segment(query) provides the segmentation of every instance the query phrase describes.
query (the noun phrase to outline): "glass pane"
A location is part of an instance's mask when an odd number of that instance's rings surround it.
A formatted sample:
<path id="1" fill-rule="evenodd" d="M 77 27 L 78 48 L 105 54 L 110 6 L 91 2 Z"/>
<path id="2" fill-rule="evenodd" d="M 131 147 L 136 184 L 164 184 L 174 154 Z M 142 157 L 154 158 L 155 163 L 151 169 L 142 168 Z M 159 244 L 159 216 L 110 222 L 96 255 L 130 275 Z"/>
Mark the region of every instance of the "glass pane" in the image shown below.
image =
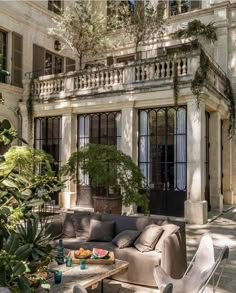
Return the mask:
<path id="1" fill-rule="evenodd" d="M 162 109 L 157 112 L 157 135 L 165 135 L 166 131 L 166 126 L 165 115 L 166 117 L 165 113 L 165 110 Z"/>
<path id="2" fill-rule="evenodd" d="M 174 109 L 169 109 L 167 113 L 168 113 L 167 122 L 167 126 L 168 132 L 169 134 L 173 134 L 175 131 L 175 124 L 176 114 L 176 110 Z"/>

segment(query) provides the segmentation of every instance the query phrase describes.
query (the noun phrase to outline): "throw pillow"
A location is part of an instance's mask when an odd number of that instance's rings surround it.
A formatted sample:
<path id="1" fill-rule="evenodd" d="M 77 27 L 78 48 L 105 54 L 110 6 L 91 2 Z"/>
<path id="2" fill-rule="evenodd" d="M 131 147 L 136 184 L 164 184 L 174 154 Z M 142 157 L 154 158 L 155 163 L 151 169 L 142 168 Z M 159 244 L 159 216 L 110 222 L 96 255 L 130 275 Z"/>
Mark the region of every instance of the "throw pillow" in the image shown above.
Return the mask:
<path id="1" fill-rule="evenodd" d="M 89 214 L 75 213 L 72 218 L 72 221 L 75 228 L 75 233 L 77 238 L 82 241 L 83 240 L 88 240 L 90 228 L 90 223 L 91 219 L 101 220 L 101 215 L 99 214 Z"/>
<path id="2" fill-rule="evenodd" d="M 73 214 L 71 213 L 67 213 L 65 217 L 63 226 L 63 230 L 62 234 L 63 238 L 69 238 L 76 237 L 75 230 L 75 228 L 73 224 L 72 219 Z"/>
<path id="3" fill-rule="evenodd" d="M 117 247 L 121 249 L 124 248 L 132 246 L 132 245 L 139 235 L 140 235 L 141 231 L 133 230 L 125 230 L 116 235 L 115 237 L 112 241 L 113 244 L 117 246 Z"/>
<path id="4" fill-rule="evenodd" d="M 111 242 L 113 238 L 114 234 L 114 226 L 115 222 L 113 221 L 102 221 L 91 219 L 90 226 L 89 236 L 88 241 L 96 241 Z"/>
<path id="5" fill-rule="evenodd" d="M 157 252 L 162 252 L 163 244 L 165 239 L 172 234 L 179 230 L 179 226 L 172 224 L 166 224 L 162 226 L 163 230 L 163 232 L 155 247 L 155 250 L 159 251 Z"/>
<path id="6" fill-rule="evenodd" d="M 153 250 L 158 240 L 163 232 L 163 228 L 161 226 L 153 224 L 146 226 L 140 235 L 135 242 L 134 245 L 140 252 L 145 252 Z"/>

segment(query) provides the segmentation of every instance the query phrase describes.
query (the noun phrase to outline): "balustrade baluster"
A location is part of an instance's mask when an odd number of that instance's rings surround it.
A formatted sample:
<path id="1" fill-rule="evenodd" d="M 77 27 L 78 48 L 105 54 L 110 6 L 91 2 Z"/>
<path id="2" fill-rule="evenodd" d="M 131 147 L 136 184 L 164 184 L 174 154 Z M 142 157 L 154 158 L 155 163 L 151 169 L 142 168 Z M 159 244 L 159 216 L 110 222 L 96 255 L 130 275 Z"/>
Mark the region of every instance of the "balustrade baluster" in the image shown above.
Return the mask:
<path id="1" fill-rule="evenodd" d="M 187 74 L 187 58 L 184 58 L 182 59 L 183 61 L 182 74 L 185 75 Z"/>
<path id="2" fill-rule="evenodd" d="M 181 63 L 182 59 L 179 59 L 177 62 L 177 68 L 178 76 L 180 76 L 182 72 L 182 70 L 181 66 L 182 68 Z"/>
<path id="3" fill-rule="evenodd" d="M 165 62 L 161 62 L 161 78 L 164 78 L 165 76 Z"/>
<path id="4" fill-rule="evenodd" d="M 114 69 L 114 84 L 117 84 L 118 82 L 118 76 L 117 69 Z"/>
<path id="5" fill-rule="evenodd" d="M 169 78 L 170 76 L 170 63 L 169 59 L 166 63 L 166 77 Z"/>

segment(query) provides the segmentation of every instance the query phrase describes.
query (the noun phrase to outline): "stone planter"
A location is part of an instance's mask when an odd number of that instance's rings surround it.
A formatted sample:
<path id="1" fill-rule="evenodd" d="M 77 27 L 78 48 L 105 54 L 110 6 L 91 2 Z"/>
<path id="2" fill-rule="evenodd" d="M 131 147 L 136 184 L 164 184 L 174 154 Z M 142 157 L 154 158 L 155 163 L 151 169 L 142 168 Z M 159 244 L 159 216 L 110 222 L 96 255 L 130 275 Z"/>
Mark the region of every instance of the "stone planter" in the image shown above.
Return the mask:
<path id="1" fill-rule="evenodd" d="M 104 213 L 121 214 L 122 206 L 122 198 L 119 196 L 106 197 L 98 196 L 93 196 L 93 201 L 94 211 L 97 212 Z"/>

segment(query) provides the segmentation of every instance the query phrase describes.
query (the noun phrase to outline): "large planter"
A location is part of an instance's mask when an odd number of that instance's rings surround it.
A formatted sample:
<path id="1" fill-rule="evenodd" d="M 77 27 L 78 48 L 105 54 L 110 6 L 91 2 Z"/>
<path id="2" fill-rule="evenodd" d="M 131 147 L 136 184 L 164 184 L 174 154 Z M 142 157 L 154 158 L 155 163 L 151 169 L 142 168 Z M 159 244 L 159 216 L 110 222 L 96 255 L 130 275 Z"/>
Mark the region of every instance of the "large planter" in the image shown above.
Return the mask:
<path id="1" fill-rule="evenodd" d="M 93 196 L 93 201 L 94 211 L 97 212 L 104 213 L 121 214 L 122 204 L 122 198 L 119 196 L 106 197 L 98 196 Z"/>

